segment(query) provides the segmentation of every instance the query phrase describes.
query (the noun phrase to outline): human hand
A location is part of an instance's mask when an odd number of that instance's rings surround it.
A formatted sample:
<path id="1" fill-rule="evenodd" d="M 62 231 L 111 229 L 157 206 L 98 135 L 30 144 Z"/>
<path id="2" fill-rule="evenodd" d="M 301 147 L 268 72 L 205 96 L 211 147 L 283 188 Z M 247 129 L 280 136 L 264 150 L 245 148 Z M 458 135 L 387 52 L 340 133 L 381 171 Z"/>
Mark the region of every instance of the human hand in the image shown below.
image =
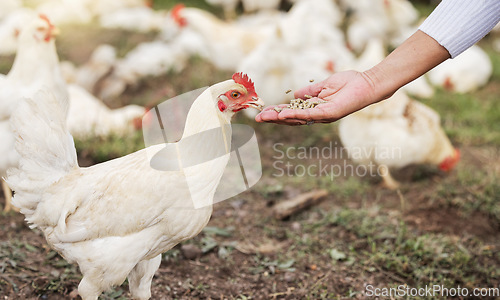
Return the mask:
<path id="1" fill-rule="evenodd" d="M 266 107 L 266 108 L 254 118 L 258 122 L 268 122 L 287 125 L 303 125 L 315 123 L 329 123 L 337 120 L 368 105 L 381 100 L 386 97 L 376 97 L 375 90 L 372 81 L 367 74 L 354 71 L 346 71 L 338 73 L 332 75 L 323 81 L 310 85 L 298 90 L 294 94 L 295 98 L 299 98 L 306 99 L 305 95 L 309 95 L 313 97 L 308 101 L 317 102 L 328 101 L 309 109 L 287 109 L 285 104 Z M 274 109 L 276 106 L 284 109 L 279 113 Z"/>

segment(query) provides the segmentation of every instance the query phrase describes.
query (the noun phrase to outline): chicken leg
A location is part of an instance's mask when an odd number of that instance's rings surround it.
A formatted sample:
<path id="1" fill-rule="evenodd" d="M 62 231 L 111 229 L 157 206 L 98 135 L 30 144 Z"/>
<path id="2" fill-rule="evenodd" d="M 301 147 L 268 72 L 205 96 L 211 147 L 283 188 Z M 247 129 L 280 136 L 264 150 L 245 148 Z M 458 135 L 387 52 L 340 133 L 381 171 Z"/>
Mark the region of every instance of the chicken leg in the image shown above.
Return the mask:
<path id="1" fill-rule="evenodd" d="M 78 292 L 82 300 L 98 300 L 99 295 L 102 293 L 101 291 L 96 284 L 92 283 L 90 279 L 84 275 L 78 287 Z"/>
<path id="2" fill-rule="evenodd" d="M 159 267 L 161 262 L 161 254 L 152 259 L 139 262 L 130 273 L 128 277 L 130 291 L 133 299 L 145 300 L 151 298 L 151 293 L 150 289 L 152 280 L 154 275 L 156 271 Z"/>
<path id="3" fill-rule="evenodd" d="M 4 179 L 0 179 L 2 183 L 2 187 L 5 199 L 5 201 L 4 212 L 8 212 L 13 208 L 11 204 L 12 194 L 12 192 L 10 188 L 7 184 Z"/>
<path id="4" fill-rule="evenodd" d="M 399 188 L 399 184 L 391 175 L 389 169 L 386 165 L 380 165 L 378 169 L 379 173 L 383 180 L 382 186 L 391 190 L 395 190 Z"/>

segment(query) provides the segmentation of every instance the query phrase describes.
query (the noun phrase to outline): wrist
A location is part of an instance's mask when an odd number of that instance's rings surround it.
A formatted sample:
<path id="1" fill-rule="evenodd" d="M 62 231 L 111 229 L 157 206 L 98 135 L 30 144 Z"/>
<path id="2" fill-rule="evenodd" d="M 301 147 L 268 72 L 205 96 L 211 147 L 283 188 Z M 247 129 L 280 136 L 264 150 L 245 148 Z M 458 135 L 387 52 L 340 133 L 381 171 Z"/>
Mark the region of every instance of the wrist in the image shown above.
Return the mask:
<path id="1" fill-rule="evenodd" d="M 392 80 L 384 73 L 384 69 L 379 67 L 378 65 L 361 73 L 361 75 L 370 87 L 371 93 L 371 97 L 370 104 L 378 102 L 385 99 L 389 97 L 397 90 L 397 86 L 391 86 Z"/>
<path id="2" fill-rule="evenodd" d="M 374 97 L 373 102 L 376 102 L 388 98 L 401 87 L 419 77 L 442 62 L 450 57 L 450 55 L 447 50 L 424 32 L 419 30 L 415 33 L 377 65 L 363 72 L 362 75 L 372 87 Z"/>

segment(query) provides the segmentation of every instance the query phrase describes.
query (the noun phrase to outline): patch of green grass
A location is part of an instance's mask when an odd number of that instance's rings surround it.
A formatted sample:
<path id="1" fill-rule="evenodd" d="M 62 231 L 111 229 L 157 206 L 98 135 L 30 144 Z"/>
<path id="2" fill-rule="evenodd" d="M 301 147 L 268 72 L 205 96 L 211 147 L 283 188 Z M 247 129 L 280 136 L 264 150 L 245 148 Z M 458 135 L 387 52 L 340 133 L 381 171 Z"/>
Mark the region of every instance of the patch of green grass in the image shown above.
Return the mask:
<path id="1" fill-rule="evenodd" d="M 210 5 L 206 1 L 202 0 L 186 0 L 182 1 L 174 0 L 154 0 L 153 3 L 153 8 L 158 10 L 161 9 L 170 9 L 177 4 L 181 3 L 185 5 L 187 7 L 194 7 L 209 11 L 218 15 L 222 15 L 222 9 L 219 7 Z"/>
<path id="2" fill-rule="evenodd" d="M 75 140 L 75 145 L 80 158 L 85 157 L 83 158 L 91 159 L 94 163 L 98 163 L 110 160 L 119 157 L 121 157 L 144 148 L 144 142 L 142 132 L 138 131 L 126 137 L 111 136 L 103 138 L 99 137 L 95 137 L 82 140 Z"/>
<path id="3" fill-rule="evenodd" d="M 479 42 L 479 46 L 487 53 L 492 63 L 493 67 L 493 71 L 491 79 L 492 82 L 496 82 L 497 83 L 497 85 L 500 80 L 500 55 L 497 51 L 493 49 L 492 44 L 493 41 L 495 37 L 494 37 L 493 34 L 486 36 L 484 39 Z M 498 38 L 497 34 L 496 38 Z"/>
<path id="4" fill-rule="evenodd" d="M 352 177 L 339 177 L 332 179 L 333 178 L 328 176 L 324 176 L 319 179 L 319 187 L 327 189 L 335 198 L 340 198 L 347 199 L 354 196 L 358 196 L 362 195 L 367 192 L 370 187 L 370 183 L 366 180 L 362 178 Z"/>
<path id="5" fill-rule="evenodd" d="M 426 1 L 411 1 L 413 5 L 417 10 L 422 18 L 426 17 L 435 9 L 436 5 L 428 5 L 430 4 Z"/>
<path id="6" fill-rule="evenodd" d="M 0 56 L 0 74 L 2 74 L 6 75 L 10 70 L 12 66 L 14 59 L 14 55 L 9 55 L 11 56 Z"/>
<path id="7" fill-rule="evenodd" d="M 277 260 L 272 260 L 266 256 L 254 255 L 254 267 L 250 267 L 249 270 L 254 274 L 260 274 L 266 272 L 266 274 L 274 274 L 280 271 L 290 272 L 294 272 L 295 270 L 293 266 L 296 260 L 290 259 L 283 261 Z"/>
<path id="8" fill-rule="evenodd" d="M 500 181 L 497 175 L 493 174 L 489 174 L 483 170 L 477 169 L 472 170 L 469 168 L 459 168 L 457 172 L 457 181 L 445 181 L 438 189 L 436 193 L 438 198 L 445 199 L 447 205 L 455 206 L 464 212 L 469 214 L 478 211 L 495 219 L 500 225 L 500 198 L 497 196 L 500 195 Z"/>
<path id="9" fill-rule="evenodd" d="M 500 142 L 500 112 L 500 103 L 498 100 L 498 95 L 487 89 L 473 93 L 465 94 L 457 94 L 448 92 L 441 89 L 437 89 L 434 97 L 422 101 L 437 111 L 441 116 L 443 127 L 452 140 L 456 141 L 461 144 L 470 145 L 481 145 L 488 144 L 500 146 Z"/>
<path id="10" fill-rule="evenodd" d="M 483 251 L 483 244 L 477 241 L 438 234 L 429 234 L 419 235 L 410 231 L 402 220 L 395 224 L 395 219 L 376 211 L 344 209 L 330 216 L 332 224 L 336 226 L 340 226 L 356 235 L 356 244 L 361 244 L 367 245 L 349 253 L 350 257 L 355 255 L 356 261 L 363 261 L 363 266 L 354 264 L 355 268 L 365 268 L 369 271 L 378 272 L 387 276 L 387 283 L 406 283 L 412 286 L 422 286 L 428 284 L 442 284 L 449 287 L 458 286 L 473 287 L 482 284 L 492 284 L 500 279 L 499 265 L 500 261 L 492 255 L 478 260 Z"/>
<path id="11" fill-rule="evenodd" d="M 60 60 L 68 60 L 78 65 L 85 63 L 89 58 L 92 52 L 98 46 L 102 44 L 108 44 L 115 47 L 118 57 L 123 57 L 140 43 L 154 40 L 157 34 L 154 32 L 143 33 L 130 31 L 119 29 L 110 29 L 102 28 L 98 22 L 94 21 L 86 24 L 68 24 L 61 26 L 61 34 L 56 41 L 57 50 Z"/>

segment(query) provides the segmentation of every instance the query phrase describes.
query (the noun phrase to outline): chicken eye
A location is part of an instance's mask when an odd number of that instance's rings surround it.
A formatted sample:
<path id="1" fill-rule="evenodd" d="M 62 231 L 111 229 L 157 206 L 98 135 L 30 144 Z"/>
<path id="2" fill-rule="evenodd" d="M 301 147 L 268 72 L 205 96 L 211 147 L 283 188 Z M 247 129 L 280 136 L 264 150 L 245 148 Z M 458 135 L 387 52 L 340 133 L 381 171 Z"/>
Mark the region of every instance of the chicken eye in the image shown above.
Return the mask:
<path id="1" fill-rule="evenodd" d="M 241 94 L 241 93 L 234 91 L 231 93 L 231 97 L 235 99 L 238 98 Z"/>
<path id="2" fill-rule="evenodd" d="M 44 31 L 45 29 L 45 27 L 40 26 L 35 29 L 38 31 Z"/>

